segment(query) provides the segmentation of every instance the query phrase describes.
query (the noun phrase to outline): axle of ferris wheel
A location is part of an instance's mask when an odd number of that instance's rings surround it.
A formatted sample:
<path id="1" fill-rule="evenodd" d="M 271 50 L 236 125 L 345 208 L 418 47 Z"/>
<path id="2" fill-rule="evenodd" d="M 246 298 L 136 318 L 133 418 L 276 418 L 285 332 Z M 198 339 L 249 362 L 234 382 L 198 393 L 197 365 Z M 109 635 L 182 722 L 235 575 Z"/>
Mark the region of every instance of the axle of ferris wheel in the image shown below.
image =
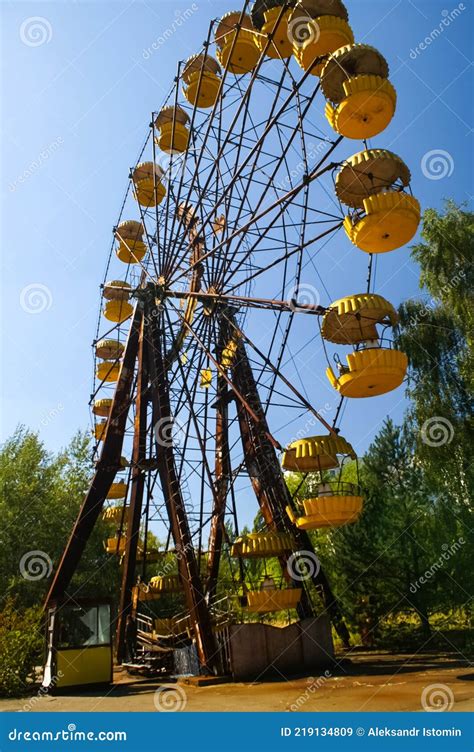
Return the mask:
<path id="1" fill-rule="evenodd" d="M 171 298 L 184 299 L 194 298 L 208 304 L 226 304 L 233 306 L 274 310 L 292 313 L 302 313 L 311 315 L 324 316 L 327 310 L 324 306 L 310 304 L 297 301 L 296 297 L 288 301 L 276 299 L 271 299 L 250 297 L 231 295 L 216 292 L 190 291 L 177 291 L 168 289 L 158 283 L 156 286 L 157 297 L 162 301 L 167 297 Z M 138 288 L 130 292 L 138 298 L 143 293 L 143 288 Z"/>

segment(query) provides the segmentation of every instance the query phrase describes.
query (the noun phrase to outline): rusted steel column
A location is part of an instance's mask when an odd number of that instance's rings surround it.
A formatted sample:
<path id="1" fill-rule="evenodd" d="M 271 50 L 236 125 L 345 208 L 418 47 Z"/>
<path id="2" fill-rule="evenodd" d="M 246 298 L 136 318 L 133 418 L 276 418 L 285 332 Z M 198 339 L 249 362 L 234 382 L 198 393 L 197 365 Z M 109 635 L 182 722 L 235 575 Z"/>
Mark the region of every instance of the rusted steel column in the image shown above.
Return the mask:
<path id="1" fill-rule="evenodd" d="M 143 316 L 140 329 L 138 355 L 135 418 L 132 457 L 131 489 L 126 531 L 126 542 L 123 566 L 116 638 L 117 663 L 123 663 L 126 620 L 132 609 L 132 588 L 135 583 L 135 570 L 136 566 L 145 478 L 142 462 L 145 458 L 147 447 L 147 409 L 148 369 L 145 354 L 146 347 L 145 336 L 145 321 Z"/>
<path id="2" fill-rule="evenodd" d="M 159 323 L 160 317 L 155 305 L 148 308 L 147 349 L 149 360 L 150 384 L 150 395 L 153 406 L 153 422 L 155 426 L 161 426 L 167 439 L 160 441 L 160 430 L 156 431 L 156 445 L 159 475 L 175 547 L 178 552 L 178 568 L 188 610 L 193 627 L 200 663 L 205 670 L 216 674 L 221 672 L 218 648 L 214 636 L 209 611 L 205 599 L 184 503 L 176 471 L 173 446 L 169 438 L 170 428 L 173 420 L 170 403 L 168 377 L 164 364 L 162 334 Z"/>
<path id="3" fill-rule="evenodd" d="M 131 401 L 131 393 L 138 346 L 140 324 L 142 317 L 141 305 L 137 304 L 128 337 L 122 362 L 105 435 L 101 455 L 88 491 L 79 512 L 71 534 L 57 568 L 48 594 L 45 601 L 45 608 L 52 600 L 57 601 L 62 598 L 75 572 L 91 533 L 102 510 L 105 499 L 119 467 L 126 421 Z"/>
<path id="4" fill-rule="evenodd" d="M 250 418 L 246 416 L 248 426 L 245 430 L 244 420 L 240 418 L 240 423 L 245 456 L 251 458 L 247 465 L 252 484 L 266 521 L 272 515 L 276 529 L 290 529 L 296 542 L 297 550 L 314 552 L 314 548 L 308 533 L 291 524 L 285 510 L 287 506 L 292 504 L 291 495 L 286 485 L 274 447 L 267 439 L 269 429 L 254 377 L 246 352 L 245 347 L 241 341 L 233 370 L 233 378 L 238 388 L 259 418 L 259 424 L 253 424 Z M 349 633 L 342 617 L 339 605 L 333 593 L 328 580 L 320 565 L 312 577 L 313 582 L 322 596 L 325 608 L 344 644 L 349 645 Z"/>
<path id="5" fill-rule="evenodd" d="M 230 472 L 228 426 L 228 416 L 229 392 L 226 381 L 218 371 L 217 382 L 216 418 L 215 459 L 215 493 L 208 547 L 208 570 L 207 591 L 208 603 L 211 603 L 216 591 L 223 539 L 227 496 L 229 487 Z M 218 347 L 217 360 L 221 360 L 223 347 Z"/>

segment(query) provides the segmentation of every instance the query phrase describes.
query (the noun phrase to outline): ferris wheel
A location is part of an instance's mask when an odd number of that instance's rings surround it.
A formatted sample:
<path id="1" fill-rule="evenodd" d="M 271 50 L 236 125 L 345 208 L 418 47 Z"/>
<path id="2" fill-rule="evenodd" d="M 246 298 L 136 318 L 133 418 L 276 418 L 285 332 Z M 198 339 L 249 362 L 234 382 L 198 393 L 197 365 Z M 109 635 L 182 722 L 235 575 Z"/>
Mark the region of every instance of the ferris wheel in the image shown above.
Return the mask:
<path id="1" fill-rule="evenodd" d="M 398 321 L 393 305 L 374 290 L 372 270 L 376 255 L 397 250 L 415 235 L 420 219 L 420 205 L 410 191 L 410 172 L 400 156 L 366 142 L 384 131 L 396 112 L 396 96 L 382 52 L 355 41 L 345 6 L 340 0 L 259 0 L 211 21 L 204 47 L 179 65 L 166 102 L 153 112 L 147 136 L 136 164 L 131 168 L 126 195 L 115 227 L 101 295 L 101 313 L 94 342 L 95 376 L 91 407 L 94 423 L 96 472 L 51 587 L 49 601 L 64 595 L 95 522 L 101 515 L 111 527 L 105 550 L 121 559 L 122 571 L 118 625 L 118 660 L 123 660 L 126 617 L 132 612 L 151 625 L 149 633 L 170 639 L 185 634 L 195 643 L 201 667 L 222 672 L 222 656 L 217 635 L 225 618 L 243 620 L 281 611 L 303 618 L 325 609 L 344 642 L 349 637 L 328 580 L 317 559 L 309 532 L 354 523 L 362 512 L 363 500 L 356 480 L 347 482 L 345 468 L 358 461 L 349 437 L 340 435 L 340 415 L 352 400 L 384 394 L 402 385 L 407 367 L 406 355 L 394 347 L 391 334 Z M 336 238 L 350 252 L 353 283 L 342 298 L 331 300 L 318 261 L 321 251 Z M 326 376 L 335 396 L 329 411 L 318 408 L 320 386 L 314 374 L 316 353 L 327 360 Z M 287 489 L 286 472 L 311 480 L 309 499 L 303 481 L 294 494 Z M 280 576 L 267 572 L 265 561 L 280 562 Z M 246 534 L 258 512 L 256 530 Z"/>

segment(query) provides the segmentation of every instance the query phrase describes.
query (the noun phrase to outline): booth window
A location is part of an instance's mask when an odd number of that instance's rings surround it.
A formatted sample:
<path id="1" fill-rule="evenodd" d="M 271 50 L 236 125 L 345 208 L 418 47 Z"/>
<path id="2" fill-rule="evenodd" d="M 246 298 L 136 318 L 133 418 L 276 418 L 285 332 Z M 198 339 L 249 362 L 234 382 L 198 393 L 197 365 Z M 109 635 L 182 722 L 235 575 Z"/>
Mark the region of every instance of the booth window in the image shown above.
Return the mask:
<path id="1" fill-rule="evenodd" d="M 58 648 L 71 648 L 90 647 L 110 644 L 110 606 L 105 604 L 90 606 L 67 606 L 61 609 L 58 614 L 59 625 L 58 632 Z"/>

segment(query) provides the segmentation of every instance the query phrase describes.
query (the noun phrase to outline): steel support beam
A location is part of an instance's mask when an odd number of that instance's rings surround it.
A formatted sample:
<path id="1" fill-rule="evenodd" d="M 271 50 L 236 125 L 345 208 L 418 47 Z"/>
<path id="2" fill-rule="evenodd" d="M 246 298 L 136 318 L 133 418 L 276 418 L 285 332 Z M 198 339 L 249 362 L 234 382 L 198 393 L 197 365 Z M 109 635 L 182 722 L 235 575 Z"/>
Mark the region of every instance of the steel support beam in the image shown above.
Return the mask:
<path id="1" fill-rule="evenodd" d="M 139 333 L 142 312 L 139 304 L 137 304 L 126 344 L 102 449 L 91 484 L 79 512 L 71 534 L 57 568 L 45 602 L 45 608 L 53 601 L 58 601 L 63 598 L 79 563 L 87 542 L 101 512 L 108 492 L 117 472 L 121 467 L 120 460 L 126 421 L 131 402 L 131 394 L 138 347 Z"/>
<path id="2" fill-rule="evenodd" d="M 199 658 L 202 667 L 210 673 L 217 674 L 221 672 L 219 653 L 213 633 L 210 615 L 204 594 L 183 498 L 176 470 L 173 446 L 169 438 L 169 432 L 173 419 L 171 412 L 168 377 L 164 359 L 163 333 L 160 327 L 161 317 L 155 303 L 150 302 L 147 311 L 147 351 L 149 356 L 150 394 L 153 406 L 153 420 L 154 426 L 168 427 L 166 440 L 160 441 L 160 431 L 156 429 L 156 446 L 159 476 L 178 560 L 178 568 L 187 606 L 192 624 Z"/>
<path id="3" fill-rule="evenodd" d="M 147 442 L 147 406 L 148 372 L 146 354 L 145 329 L 145 320 L 143 316 L 140 327 L 138 354 L 138 373 L 137 378 L 134 434 L 132 454 L 132 468 L 130 501 L 127 519 L 125 552 L 123 561 L 122 578 L 116 636 L 116 648 L 117 662 L 121 664 L 124 657 L 125 635 L 126 620 L 132 609 L 132 589 L 135 583 L 136 568 L 143 498 L 145 483 L 145 474 L 142 461 L 146 458 Z"/>
<path id="4" fill-rule="evenodd" d="M 253 425 L 250 419 L 246 416 L 248 427 L 246 431 L 242 418 L 240 421 L 245 456 L 249 458 L 247 466 L 253 487 L 265 518 L 265 513 L 270 520 L 270 511 L 277 529 L 290 529 L 296 541 L 297 550 L 314 552 L 314 548 L 308 533 L 299 529 L 291 524 L 285 510 L 292 504 L 291 495 L 286 485 L 274 447 L 267 441 L 266 436 L 269 430 L 255 380 L 246 352 L 244 344 L 241 342 L 238 350 L 237 357 L 232 370 L 234 382 L 259 418 L 258 425 Z M 326 611 L 330 617 L 338 634 L 345 645 L 349 645 L 349 633 L 341 615 L 339 605 L 332 591 L 328 580 L 321 566 L 313 573 L 312 580 L 322 597 Z"/>

